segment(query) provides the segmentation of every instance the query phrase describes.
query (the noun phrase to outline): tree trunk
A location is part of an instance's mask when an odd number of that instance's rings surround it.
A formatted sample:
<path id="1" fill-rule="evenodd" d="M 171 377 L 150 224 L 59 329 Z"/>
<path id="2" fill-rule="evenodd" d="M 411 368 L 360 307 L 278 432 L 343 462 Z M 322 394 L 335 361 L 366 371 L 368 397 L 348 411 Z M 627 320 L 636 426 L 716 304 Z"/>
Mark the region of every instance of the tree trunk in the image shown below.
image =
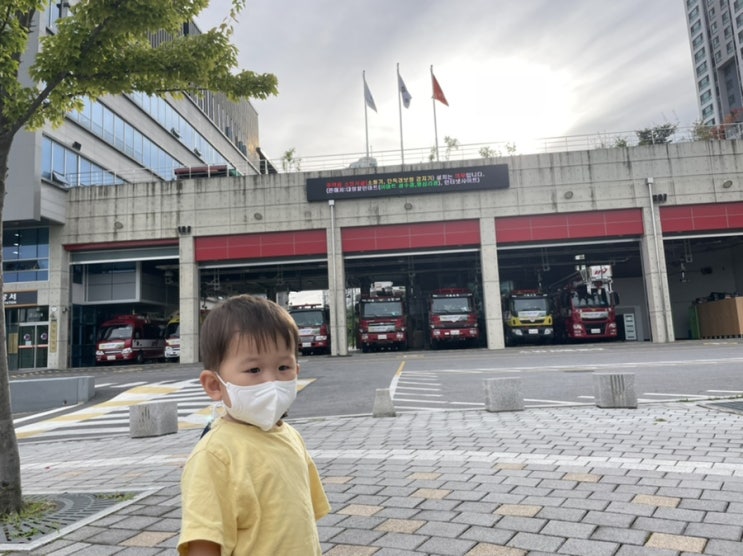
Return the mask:
<path id="1" fill-rule="evenodd" d="M 22 495 L 19 451 L 12 418 L 7 351 L 4 298 L 3 293 L 4 289 L 2 266 L 2 251 L 0 248 L 0 296 L 3 296 L 2 309 L 0 313 L 0 515 L 21 511 L 22 505 Z M 2 215 L 6 193 L 6 181 L 8 170 L 8 157 L 14 134 L 0 133 L 0 216 Z M 0 217 L 0 239 L 3 235 L 3 223 Z"/>

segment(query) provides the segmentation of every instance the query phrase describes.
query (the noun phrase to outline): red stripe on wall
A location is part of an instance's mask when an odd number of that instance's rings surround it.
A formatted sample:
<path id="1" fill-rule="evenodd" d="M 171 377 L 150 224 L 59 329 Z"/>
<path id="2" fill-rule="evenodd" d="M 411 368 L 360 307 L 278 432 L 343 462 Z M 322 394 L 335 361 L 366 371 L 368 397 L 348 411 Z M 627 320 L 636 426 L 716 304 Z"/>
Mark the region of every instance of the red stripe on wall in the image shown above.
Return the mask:
<path id="1" fill-rule="evenodd" d="M 642 209 L 625 209 L 610 211 L 521 216 L 500 218 L 495 219 L 497 243 L 501 244 L 572 239 L 632 236 L 639 236 L 643 235 L 642 214 Z"/>
<path id="2" fill-rule="evenodd" d="M 344 228 L 342 232 L 342 249 L 344 253 L 351 253 L 423 248 L 466 246 L 479 246 L 480 242 L 479 222 L 475 220 L 458 221 L 364 227 Z"/>
<path id="3" fill-rule="evenodd" d="M 736 203 L 677 206 L 660 206 L 660 214 L 663 233 L 672 233 L 743 229 L 743 202 Z"/>
<path id="4" fill-rule="evenodd" d="M 326 235 L 325 230 L 299 231 L 251 234 L 225 236 L 199 237 L 195 239 L 195 258 L 197 262 L 248 259 L 270 258 L 291 256 L 326 255 L 327 251 Z"/>

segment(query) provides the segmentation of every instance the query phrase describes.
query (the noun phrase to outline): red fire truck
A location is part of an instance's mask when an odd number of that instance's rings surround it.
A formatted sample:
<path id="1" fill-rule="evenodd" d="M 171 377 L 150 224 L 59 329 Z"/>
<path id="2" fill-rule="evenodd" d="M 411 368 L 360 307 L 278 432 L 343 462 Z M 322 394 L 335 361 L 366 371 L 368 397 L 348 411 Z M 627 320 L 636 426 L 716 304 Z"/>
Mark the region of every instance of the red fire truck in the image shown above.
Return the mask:
<path id="1" fill-rule="evenodd" d="M 478 322 L 478 314 L 473 292 L 465 288 L 447 288 L 434 290 L 429 297 L 428 321 L 429 325 L 429 338 L 432 349 L 436 349 L 445 344 L 477 344 L 480 337 Z"/>
<path id="2" fill-rule="evenodd" d="M 329 307 L 322 305 L 308 304 L 304 305 L 289 306 L 288 311 L 298 326 L 301 342 L 300 349 L 302 354 L 319 353 L 331 354 L 330 320 Z"/>
<path id="3" fill-rule="evenodd" d="M 117 316 L 107 321 L 103 322 L 99 328 L 96 350 L 96 364 L 123 362 L 133 362 L 141 363 L 148 359 L 162 360 L 164 356 L 164 322 L 154 320 L 142 315 L 127 315 Z"/>
<path id="4" fill-rule="evenodd" d="M 404 289 L 389 286 L 383 287 L 373 287 L 368 294 L 361 294 L 358 305 L 358 316 L 357 345 L 365 352 L 387 348 L 392 349 L 404 350 L 408 348 L 407 313 Z"/>
<path id="5" fill-rule="evenodd" d="M 619 302 L 617 293 L 613 291 L 612 269 L 609 265 L 591 266 L 584 265 L 551 295 L 556 308 L 556 332 L 559 339 L 566 341 L 597 339 L 618 339 L 618 332 L 615 306 Z"/>

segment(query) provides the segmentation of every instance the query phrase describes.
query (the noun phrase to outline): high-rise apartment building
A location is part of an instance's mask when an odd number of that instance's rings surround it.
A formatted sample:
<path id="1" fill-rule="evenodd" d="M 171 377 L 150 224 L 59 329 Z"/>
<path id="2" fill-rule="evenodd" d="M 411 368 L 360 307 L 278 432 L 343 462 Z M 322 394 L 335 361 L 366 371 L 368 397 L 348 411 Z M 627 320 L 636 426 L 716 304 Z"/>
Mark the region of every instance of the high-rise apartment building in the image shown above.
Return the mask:
<path id="1" fill-rule="evenodd" d="M 684 0 L 696 82 L 697 96 L 701 123 L 708 125 L 737 122 L 743 119 L 743 100 L 741 70 L 743 63 L 743 0 Z"/>

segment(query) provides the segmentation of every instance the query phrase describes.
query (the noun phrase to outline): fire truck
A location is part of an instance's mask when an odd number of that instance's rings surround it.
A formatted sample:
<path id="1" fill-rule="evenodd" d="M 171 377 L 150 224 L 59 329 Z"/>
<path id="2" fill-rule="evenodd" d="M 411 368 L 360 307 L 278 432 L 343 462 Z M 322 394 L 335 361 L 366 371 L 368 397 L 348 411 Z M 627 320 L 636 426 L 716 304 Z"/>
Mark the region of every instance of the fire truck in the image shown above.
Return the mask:
<path id="1" fill-rule="evenodd" d="M 373 286 L 368 294 L 362 294 L 359 299 L 358 308 L 357 346 L 365 353 L 370 351 L 384 349 L 393 349 L 404 350 L 408 348 L 408 316 L 404 289 L 390 286 Z"/>
<path id="2" fill-rule="evenodd" d="M 301 344 L 299 347 L 302 354 L 318 353 L 324 353 L 329 354 L 331 350 L 330 321 L 329 307 L 323 305 L 309 304 L 302 305 L 290 306 L 287 310 L 293 318 L 299 330 Z"/>
<path id="3" fill-rule="evenodd" d="M 446 288 L 434 290 L 430 295 L 428 306 L 429 340 L 432 348 L 436 349 L 445 344 L 456 345 L 469 344 L 474 345 L 478 343 L 480 336 L 478 320 L 478 314 L 473 292 L 465 288 Z"/>
<path id="4" fill-rule="evenodd" d="M 551 342 L 554 338 L 552 306 L 549 296 L 541 290 L 523 289 L 514 289 L 504 294 L 502 299 L 505 345 L 513 345 L 519 343 L 538 343 Z"/>
<path id="5" fill-rule="evenodd" d="M 552 298 L 556 308 L 556 331 L 559 338 L 564 341 L 599 339 L 618 339 L 618 332 L 616 312 L 615 306 L 619 303 L 618 295 L 613 289 L 612 269 L 610 265 L 582 266 L 563 285 L 554 291 Z"/>
<path id="6" fill-rule="evenodd" d="M 165 341 L 163 332 L 165 323 L 142 315 L 120 315 L 102 323 L 98 332 L 98 340 L 96 346 L 96 364 L 124 362 L 132 362 L 143 363 L 146 359 L 162 360 L 164 356 Z"/>

